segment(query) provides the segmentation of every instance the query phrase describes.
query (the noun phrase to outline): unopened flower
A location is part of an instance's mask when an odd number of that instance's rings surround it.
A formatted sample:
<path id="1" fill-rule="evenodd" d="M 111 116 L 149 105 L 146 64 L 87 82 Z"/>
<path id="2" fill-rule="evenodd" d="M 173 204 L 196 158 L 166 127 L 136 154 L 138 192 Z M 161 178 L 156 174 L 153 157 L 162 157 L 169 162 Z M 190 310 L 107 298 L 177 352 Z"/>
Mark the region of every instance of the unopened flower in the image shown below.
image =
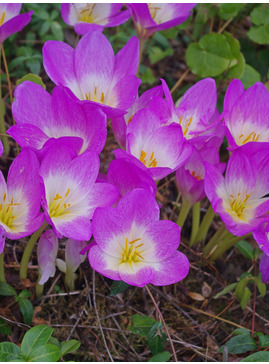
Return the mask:
<path id="1" fill-rule="evenodd" d="M 75 273 L 78 268 L 83 261 L 85 260 L 86 256 L 80 254 L 82 250 L 86 245 L 86 241 L 80 241 L 72 239 L 68 239 L 66 242 L 65 249 L 65 261 L 61 260 L 62 259 L 57 259 L 57 265 L 60 270 L 65 273 L 68 271 Z"/>
<path id="2" fill-rule="evenodd" d="M 0 234 L 0 254 L 4 247 L 4 240 L 5 236 L 10 239 L 16 239 L 28 236 L 38 229 L 41 225 L 44 218 L 43 214 L 40 214 L 41 200 L 41 186 L 38 173 L 40 165 L 36 156 L 31 150 L 23 149 L 10 166 L 6 183 L 2 172 L 0 172 L 0 225 L 1 229 Z"/>
<path id="3" fill-rule="evenodd" d="M 139 39 L 145 39 L 157 31 L 164 30 L 178 25 L 184 22 L 190 16 L 190 12 L 196 4 L 183 4 L 169 3 L 163 4 L 159 3 L 151 4 L 142 4 L 137 3 L 133 4 L 129 4 L 132 10 L 132 15 L 133 19 L 137 32 Z"/>
<path id="4" fill-rule="evenodd" d="M 130 15 L 130 9 L 125 10 L 121 12 L 122 4 L 118 3 L 116 4 L 102 3 L 91 3 L 93 4 L 85 3 L 81 4 L 75 3 L 70 3 L 68 4 L 64 3 L 61 7 L 61 14 L 64 21 L 68 24 L 75 27 L 74 28 L 78 34 L 83 35 L 92 31 L 102 31 L 106 27 L 112 27 L 117 26 L 125 22 L 129 19 Z"/>
<path id="5" fill-rule="evenodd" d="M 20 3 L 15 4 L 11 3 L 10 4 L 6 3 L 2 3 L 0 6 L 0 44 L 4 43 L 4 40 L 14 33 L 20 31 L 30 22 L 33 11 L 23 14 L 19 14 L 21 9 L 22 4 Z"/>
<path id="6" fill-rule="evenodd" d="M 65 89 L 61 86 L 56 86 L 51 95 L 39 85 L 26 81 L 16 87 L 15 92 L 15 100 L 12 105 L 12 110 L 14 118 L 17 124 L 8 129 L 8 133 L 12 136 L 21 147 L 28 146 L 40 151 L 50 138 L 56 139 L 62 137 L 73 137 L 80 138 L 82 143 L 80 153 L 92 150 L 99 154 L 105 145 L 107 131 L 106 130 L 106 115 L 97 107 L 90 105 L 86 105 L 82 106 L 78 104 L 67 95 Z"/>
<path id="7" fill-rule="evenodd" d="M 44 44 L 43 53 L 44 67 L 48 75 L 56 85 L 61 85 L 66 87 L 71 90 L 70 95 L 77 101 L 81 100 L 80 103 L 89 103 L 100 106 L 108 117 L 123 115 L 128 108 L 132 105 L 135 100 L 140 81 L 136 76 L 138 66 L 139 54 L 138 38 L 132 37 L 124 47 L 114 57 L 114 52 L 110 43 L 104 35 L 100 32 L 93 32 L 83 36 L 75 49 L 65 43 L 58 41 L 48 41 Z"/>
<path id="8" fill-rule="evenodd" d="M 42 285 L 51 277 L 55 275 L 56 268 L 55 267 L 56 259 L 58 251 L 58 239 L 53 230 L 51 229 L 44 232 L 41 236 L 38 242 L 37 253 L 39 270 L 40 274 L 40 279 L 39 284 Z"/>
<path id="9" fill-rule="evenodd" d="M 114 280 L 122 280 L 129 284 L 141 287 L 149 283 L 156 285 L 167 285 L 178 282 L 186 277 L 189 269 L 189 262 L 185 255 L 177 250 L 180 240 L 180 228 L 173 222 L 166 220 L 159 221 L 159 207 L 154 197 L 146 191 L 142 189 L 135 189 L 127 194 L 121 199 L 116 208 L 98 208 L 95 213 L 93 219 L 93 231 L 95 242 L 91 244 L 88 256 L 92 268 L 105 276 Z"/>

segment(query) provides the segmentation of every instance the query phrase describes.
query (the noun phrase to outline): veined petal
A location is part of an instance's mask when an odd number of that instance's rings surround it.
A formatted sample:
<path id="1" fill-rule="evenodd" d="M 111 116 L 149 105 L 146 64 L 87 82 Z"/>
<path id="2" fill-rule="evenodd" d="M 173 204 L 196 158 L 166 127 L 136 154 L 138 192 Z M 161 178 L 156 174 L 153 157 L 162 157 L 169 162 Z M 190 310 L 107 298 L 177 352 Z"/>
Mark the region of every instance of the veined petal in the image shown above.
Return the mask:
<path id="1" fill-rule="evenodd" d="M 142 262 L 140 262 L 134 264 L 124 263 L 120 264 L 119 269 L 119 273 L 121 280 L 131 285 L 142 287 L 152 282 L 155 276 L 155 271 L 153 267 Z"/>
<path id="2" fill-rule="evenodd" d="M 10 19 L 6 22 L 0 26 L 0 43 L 3 43 L 5 39 L 9 37 L 10 35 L 22 30 L 26 25 L 30 22 L 33 11 L 28 12 L 30 13 L 20 14 Z M 7 4 L 10 5 L 12 4 Z"/>

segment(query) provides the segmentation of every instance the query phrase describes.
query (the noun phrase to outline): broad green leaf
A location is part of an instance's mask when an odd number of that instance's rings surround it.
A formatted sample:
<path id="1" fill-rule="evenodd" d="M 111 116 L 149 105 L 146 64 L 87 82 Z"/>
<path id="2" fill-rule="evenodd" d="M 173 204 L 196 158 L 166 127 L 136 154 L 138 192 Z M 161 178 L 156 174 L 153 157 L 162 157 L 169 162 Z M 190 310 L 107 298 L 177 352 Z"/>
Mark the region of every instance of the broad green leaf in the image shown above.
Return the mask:
<path id="1" fill-rule="evenodd" d="M 28 59 L 24 56 L 20 56 L 18 57 L 17 57 L 10 61 L 8 67 L 9 65 L 9 70 L 11 71 L 17 66 L 23 64 L 21 63 L 25 61 L 25 59 Z"/>
<path id="2" fill-rule="evenodd" d="M 265 45 L 269 43 L 269 24 L 265 24 L 267 25 L 264 25 L 256 27 L 255 26 L 251 27 L 247 34 L 248 34 L 249 38 L 254 42 L 263 45 Z"/>
<path id="3" fill-rule="evenodd" d="M 226 287 L 214 297 L 216 299 L 221 296 L 226 294 L 230 292 L 236 287 L 237 283 L 232 283 L 234 284 L 231 284 Z"/>
<path id="4" fill-rule="evenodd" d="M 143 83 L 148 83 L 146 84 L 152 85 L 155 81 L 155 77 L 152 72 L 150 68 L 147 68 L 143 75 L 141 76 L 140 77 Z"/>
<path id="5" fill-rule="evenodd" d="M 194 74 L 198 75 L 201 77 L 213 77 L 218 75 L 224 72 L 228 67 L 232 67 L 236 62 L 232 62 L 233 56 L 229 44 L 226 39 L 224 35 L 212 33 L 202 37 L 199 41 L 199 43 L 191 43 L 188 47 L 186 53 L 186 61 L 188 66 Z"/>
<path id="6" fill-rule="evenodd" d="M 61 349 L 60 347 L 61 352 L 61 356 L 63 356 L 67 354 L 71 353 L 75 351 L 80 347 L 81 344 L 82 343 L 77 340 L 69 340 L 69 341 L 61 343 Z"/>
<path id="7" fill-rule="evenodd" d="M 130 331 L 134 333 L 138 334 L 141 336 L 148 336 L 149 333 L 152 327 L 156 324 L 156 320 L 148 316 L 144 316 L 137 314 L 131 316 L 133 326 L 130 327 Z"/>
<path id="8" fill-rule="evenodd" d="M 241 299 L 244 293 L 244 290 L 249 280 L 249 279 L 250 278 L 246 277 L 242 279 L 237 283 L 235 290 L 235 294 L 238 300 L 242 300 Z"/>
<path id="9" fill-rule="evenodd" d="M 31 72 L 37 75 L 40 73 L 41 66 L 41 62 L 37 59 L 34 59 L 32 56 L 30 60 L 29 58 L 26 62 L 26 63 L 29 68 Z"/>
<path id="10" fill-rule="evenodd" d="M 238 335 L 232 338 L 224 345 L 228 347 L 228 352 L 234 354 L 240 354 L 245 353 L 245 352 L 254 350 L 256 348 L 256 344 L 254 339 L 249 335 Z M 222 353 L 223 353 L 224 349 L 224 346 L 221 346 L 218 351 Z"/>
<path id="11" fill-rule="evenodd" d="M 10 285 L 6 283 L 0 283 L 0 296 L 17 296 L 17 294 L 14 288 Z"/>
<path id="12" fill-rule="evenodd" d="M 245 65 L 245 59 L 243 55 L 240 51 L 240 44 L 238 40 L 233 37 L 233 35 L 227 32 L 224 32 L 224 36 L 225 36 L 228 43 L 229 43 L 232 54 L 234 59 L 236 59 L 237 63 L 237 64 L 232 67 L 229 67 L 228 71 L 226 75 L 226 78 L 238 78 L 242 77 L 244 71 Z"/>
<path id="13" fill-rule="evenodd" d="M 262 279 L 260 275 L 259 277 L 253 277 L 253 279 L 256 284 L 260 294 L 261 294 L 263 298 L 264 297 L 266 293 L 266 284 L 264 283 L 262 283 Z"/>
<path id="14" fill-rule="evenodd" d="M 245 240 L 241 240 L 236 244 L 235 245 L 245 257 L 252 260 L 254 257 L 254 250 L 252 246 L 246 241 Z"/>
<path id="15" fill-rule="evenodd" d="M 148 362 L 167 362 L 170 358 L 170 353 L 167 351 L 163 351 L 165 352 L 159 353 L 157 354 L 152 357 Z"/>
<path id="16" fill-rule="evenodd" d="M 223 3 L 218 5 L 220 8 L 219 15 L 222 19 L 227 20 L 238 15 L 238 14 L 244 6 L 244 4 L 242 3 Z"/>
<path id="17" fill-rule="evenodd" d="M 254 83 L 262 81 L 261 80 L 261 76 L 254 68 L 249 65 L 248 66 L 246 63 L 245 68 L 243 75 L 240 79 L 243 84 L 245 89 L 251 87 Z"/>
<path id="18" fill-rule="evenodd" d="M 31 302 L 28 299 L 20 297 L 17 297 L 16 299 L 19 304 L 20 309 L 22 313 L 24 320 L 26 324 L 31 325 L 33 316 L 33 306 Z"/>
<path id="19" fill-rule="evenodd" d="M 269 352 L 267 351 L 261 351 L 250 355 L 245 358 L 239 361 L 242 362 L 269 362 Z"/>
<path id="20" fill-rule="evenodd" d="M 148 334 L 148 339 L 149 339 L 153 338 L 156 334 L 156 333 L 160 332 L 160 331 L 163 327 L 163 326 L 162 322 L 158 321 L 151 327 L 151 328 Z"/>
<path id="21" fill-rule="evenodd" d="M 160 45 L 165 49 L 166 48 L 170 48 L 171 46 L 169 42 L 160 32 L 156 32 L 154 35 L 153 39 Z"/>
<path id="22" fill-rule="evenodd" d="M 61 41 L 65 40 L 64 39 L 64 36 L 63 31 L 61 26 L 58 22 L 54 21 L 51 24 L 51 30 L 56 39 L 56 40 Z"/>
<path id="23" fill-rule="evenodd" d="M 153 355 L 155 355 L 162 352 L 164 349 L 164 344 L 163 344 L 166 339 L 166 335 L 164 334 L 162 335 L 165 335 L 165 340 L 163 336 L 157 335 L 150 339 L 148 339 L 148 345 L 150 350 Z"/>
<path id="24" fill-rule="evenodd" d="M 151 47 L 149 51 L 149 55 L 150 63 L 153 64 L 154 64 L 160 61 L 167 56 L 169 56 L 173 55 L 174 51 L 172 48 L 168 48 L 164 50 L 158 47 Z"/>
<path id="25" fill-rule="evenodd" d="M 27 360 L 28 357 L 31 352 L 35 350 L 35 348 L 42 346 L 46 344 L 50 338 L 54 330 L 53 328 L 45 325 L 39 325 L 30 329 L 25 335 L 22 341 L 21 348 L 23 357 Z"/>
<path id="26" fill-rule="evenodd" d="M 208 10 L 205 4 L 201 4 L 201 2 L 198 7 L 196 9 L 196 15 L 194 19 L 193 29 L 192 33 L 195 40 L 199 38 L 201 36 L 203 28 L 207 21 L 209 16 L 208 11 Z"/>
<path id="27" fill-rule="evenodd" d="M 11 335 L 12 333 L 12 331 L 7 323 L 1 318 L 0 319 L 0 334 L 5 335 Z"/>
<path id="28" fill-rule="evenodd" d="M 38 16 L 37 17 L 42 19 L 43 20 L 48 20 L 50 16 L 48 12 L 43 8 L 41 7 L 39 7 L 35 9 L 34 12 L 34 16 Z"/>
<path id="29" fill-rule="evenodd" d="M 246 286 L 243 292 L 243 294 L 240 300 L 240 304 L 242 309 L 246 309 L 245 308 L 249 302 L 249 301 L 251 297 L 251 292 L 249 288 L 247 287 Z"/>
<path id="30" fill-rule="evenodd" d="M 39 34 L 42 36 L 47 33 L 47 32 L 50 28 L 51 27 L 51 23 L 48 21 L 44 21 L 46 22 L 43 22 L 41 27 L 39 31 Z"/>
<path id="31" fill-rule="evenodd" d="M 60 348 L 61 348 L 61 344 L 58 340 L 57 338 L 51 336 L 47 343 L 49 343 L 55 345 Z"/>
<path id="32" fill-rule="evenodd" d="M 269 5 L 267 4 L 263 4 L 263 5 L 256 7 L 252 10 L 251 15 L 250 13 L 251 21 L 256 25 L 258 25 L 269 24 Z"/>
<path id="33" fill-rule="evenodd" d="M 232 333 L 232 334 L 237 335 L 249 335 L 250 337 L 250 333 L 249 330 L 248 330 L 244 328 L 237 328 L 239 329 L 235 329 Z"/>
<path id="34" fill-rule="evenodd" d="M 18 296 L 22 298 L 29 298 L 33 295 L 32 294 L 29 290 L 25 289 L 21 291 Z"/>
<path id="35" fill-rule="evenodd" d="M 37 84 L 41 86 L 45 89 L 46 89 L 46 87 L 42 80 L 38 75 L 31 73 L 29 73 L 20 79 L 16 81 L 16 85 L 18 85 L 25 81 L 29 81 Z"/>
<path id="36" fill-rule="evenodd" d="M 21 357 L 21 350 L 18 346 L 13 343 L 7 342 L 3 342 L 1 343 L 0 344 L 0 361 L 5 362 L 11 361 L 15 360 L 16 361 L 20 359 Z"/>
<path id="37" fill-rule="evenodd" d="M 258 336 L 259 340 L 259 346 L 265 347 L 269 346 L 269 335 L 265 335 L 261 332 L 258 332 L 254 334 L 254 336 Z"/>
<path id="38" fill-rule="evenodd" d="M 51 344 L 46 344 L 44 345 L 39 347 L 32 351 L 28 357 L 28 362 L 57 362 L 61 356 L 61 352 L 59 348 L 55 345 Z"/>
<path id="39" fill-rule="evenodd" d="M 122 293 L 127 290 L 130 286 L 130 285 L 122 281 L 113 281 L 110 292 L 110 296 L 115 296 L 120 293 Z"/>

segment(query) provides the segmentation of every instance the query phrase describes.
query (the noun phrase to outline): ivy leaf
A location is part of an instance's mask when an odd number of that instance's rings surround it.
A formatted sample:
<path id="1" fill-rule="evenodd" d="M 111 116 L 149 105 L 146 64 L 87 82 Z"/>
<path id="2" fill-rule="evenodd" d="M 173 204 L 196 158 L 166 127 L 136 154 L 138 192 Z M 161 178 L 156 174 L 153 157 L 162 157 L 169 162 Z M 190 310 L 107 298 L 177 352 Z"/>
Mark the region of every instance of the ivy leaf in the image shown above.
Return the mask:
<path id="1" fill-rule="evenodd" d="M 152 318 L 148 316 L 144 316 L 137 314 L 131 316 L 133 326 L 130 327 L 130 331 L 137 334 L 141 336 L 148 336 L 149 333 L 151 329 L 156 323 L 157 321 Z"/>

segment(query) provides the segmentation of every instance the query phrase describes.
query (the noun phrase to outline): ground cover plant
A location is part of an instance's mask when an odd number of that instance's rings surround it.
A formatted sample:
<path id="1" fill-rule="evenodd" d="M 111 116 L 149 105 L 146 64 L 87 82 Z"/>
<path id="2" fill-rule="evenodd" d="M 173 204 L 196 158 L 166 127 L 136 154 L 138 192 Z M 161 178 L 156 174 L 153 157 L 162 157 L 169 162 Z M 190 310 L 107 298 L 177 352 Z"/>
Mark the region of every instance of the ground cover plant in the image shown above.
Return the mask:
<path id="1" fill-rule="evenodd" d="M 269 361 L 268 303 L 267 284 L 269 277 L 269 163 L 269 91 L 268 4 L 147 4 L 0 4 L 1 76 L 0 125 L 0 297 L 0 360 L 8 361 Z"/>

